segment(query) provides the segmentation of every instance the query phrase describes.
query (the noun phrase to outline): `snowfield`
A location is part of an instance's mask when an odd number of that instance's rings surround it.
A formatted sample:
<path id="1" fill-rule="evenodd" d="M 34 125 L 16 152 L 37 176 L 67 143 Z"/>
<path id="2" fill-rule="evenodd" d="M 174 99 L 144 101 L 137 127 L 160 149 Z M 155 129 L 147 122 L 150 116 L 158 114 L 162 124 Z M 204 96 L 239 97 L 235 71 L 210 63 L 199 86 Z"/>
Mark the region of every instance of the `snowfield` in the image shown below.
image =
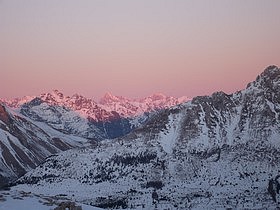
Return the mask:
<path id="1" fill-rule="evenodd" d="M 56 207 L 61 203 L 64 202 L 68 202 L 68 200 L 67 199 L 63 199 L 63 196 L 58 197 L 50 197 L 43 195 L 33 194 L 33 193 L 14 190 L 10 190 L 12 191 L 0 191 L 0 210 L 52 210 Z M 75 203 L 76 206 L 81 206 L 83 210 L 102 210 L 99 208 L 79 203 Z"/>

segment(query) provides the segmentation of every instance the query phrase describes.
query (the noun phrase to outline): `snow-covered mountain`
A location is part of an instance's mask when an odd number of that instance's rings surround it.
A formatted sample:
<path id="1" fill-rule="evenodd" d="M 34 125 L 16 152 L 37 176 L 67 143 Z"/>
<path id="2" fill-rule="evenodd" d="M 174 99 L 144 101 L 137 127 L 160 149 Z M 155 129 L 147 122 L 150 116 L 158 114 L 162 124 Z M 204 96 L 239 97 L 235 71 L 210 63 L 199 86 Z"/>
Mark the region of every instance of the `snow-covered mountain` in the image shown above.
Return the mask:
<path id="1" fill-rule="evenodd" d="M 113 120 L 119 118 L 119 116 L 117 113 L 113 113 L 104 109 L 97 104 L 93 99 L 89 99 L 83 96 L 78 94 L 74 94 L 73 96 L 66 96 L 58 90 L 55 90 L 50 93 L 46 93 L 42 94 L 37 98 L 41 99 L 44 102 L 49 105 L 58 106 L 66 108 L 76 112 L 80 115 L 85 118 L 89 118 L 97 122 L 103 122 Z"/>
<path id="2" fill-rule="evenodd" d="M 0 102 L 7 105 L 8 106 L 12 108 L 18 108 L 24 104 L 28 102 L 29 102 L 35 98 L 35 96 L 25 96 L 21 98 L 7 99 L 0 99 Z"/>
<path id="3" fill-rule="evenodd" d="M 171 107 L 176 105 L 190 100 L 191 99 L 185 96 L 177 98 L 164 95 L 165 94 L 157 93 L 145 98 L 135 99 L 130 99 L 125 97 L 119 96 L 115 96 L 110 93 L 106 93 L 100 100 L 99 102 L 96 102 L 92 99 L 90 99 L 78 94 L 74 94 L 73 96 L 66 96 L 61 92 L 57 90 L 53 90 L 52 92 L 48 93 L 44 93 L 39 96 L 26 96 L 21 98 L 17 98 L 9 100 L 1 99 L 1 101 L 11 108 L 19 108 L 23 105 L 37 98 L 50 105 L 61 106 L 68 108 L 79 113 L 82 117 L 89 118 L 97 122 L 101 122 L 108 121 L 120 118 L 132 118 L 140 116 L 147 112 L 151 112 Z"/>
<path id="4" fill-rule="evenodd" d="M 47 100 L 43 100 L 40 98 L 36 98 L 22 105 L 18 111 L 23 115 L 35 121 L 44 123 L 57 130 L 66 134 L 70 134 L 78 136 L 89 139 L 97 140 L 104 139 L 105 137 L 104 133 L 87 118 L 82 116 L 80 113 L 73 110 L 62 105 L 59 105 L 57 101 L 52 101 L 47 98 Z"/>
<path id="5" fill-rule="evenodd" d="M 21 176 L 31 169 L 36 167 L 39 164 L 45 160 L 45 158 L 51 155 L 71 148 L 84 146 L 87 145 L 88 140 L 69 135 L 64 134 L 55 130 L 43 123 L 34 122 L 20 114 L 16 113 L 3 105 L 0 104 L 0 155 L 0 186 L 7 183 L 9 181 Z"/>
<path id="6" fill-rule="evenodd" d="M 117 96 L 107 93 L 101 99 L 99 104 L 93 100 L 77 94 L 70 96 L 66 96 L 58 90 L 55 90 L 50 93 L 44 93 L 37 97 L 36 96 L 19 98 L 12 100 L 1 100 L 7 105 L 33 120 L 47 123 L 50 127 L 69 134 L 73 134 L 85 138 L 99 140 L 110 138 L 114 138 L 126 135 L 134 129 L 144 124 L 151 115 L 156 111 L 170 107 L 189 99 L 186 97 L 178 98 L 168 97 L 162 94 L 153 94 L 155 95 L 143 99 L 133 100 Z"/>
<path id="7" fill-rule="evenodd" d="M 110 93 L 106 93 L 100 100 L 100 102 L 99 102 L 105 110 L 117 112 L 120 116 L 126 118 L 130 118 L 140 116 L 144 113 L 153 112 L 153 111 L 165 109 L 190 100 L 190 98 L 184 96 L 184 97 L 177 98 L 164 95 L 165 94 L 158 93 L 151 95 L 151 96 L 139 99 L 131 99 L 120 96 L 115 96 Z"/>
<path id="8" fill-rule="evenodd" d="M 84 146 L 89 143 L 93 144 L 97 141 L 105 139 L 118 137 L 127 134 L 137 127 L 142 125 L 152 114 L 147 112 L 149 108 L 135 107 L 135 111 L 129 115 L 131 106 L 132 100 L 128 100 L 123 109 L 115 109 L 117 105 L 123 103 L 120 97 L 116 97 L 115 103 L 99 104 L 92 100 L 77 94 L 71 96 L 66 96 L 55 89 L 53 92 L 42 94 L 38 97 L 32 96 L 28 96 L 11 100 L 1 100 L 1 102 L 7 106 L 0 105 L 1 118 L 0 119 L 0 142 L 2 154 L 0 161 L 0 176 L 3 177 L 1 183 L 7 183 L 7 180 L 11 180 L 22 175 L 39 164 L 48 156 L 70 148 Z M 168 97 L 163 97 L 159 103 L 157 99 L 153 100 L 155 104 L 150 111 L 154 111 L 179 103 L 174 98 Z M 166 98 L 166 106 L 163 105 Z M 154 103 L 150 99 L 149 104 Z M 173 100 L 171 103 L 169 99 Z M 140 101 L 137 105 L 141 104 Z M 141 111 L 137 110 L 141 108 Z"/>
<path id="9" fill-rule="evenodd" d="M 196 97 L 191 101 L 161 111 L 149 119 L 146 124 L 128 135 L 121 138 L 99 142 L 97 146 L 69 150 L 48 158 L 44 163 L 21 178 L 13 189 L 28 191 L 49 195 L 64 194 L 80 202 L 101 207 L 122 208 L 137 208 L 150 209 L 156 206 L 160 209 L 168 208 L 175 209 L 276 209 L 280 200 L 278 195 L 280 187 L 280 170 L 280 69 L 275 66 L 270 66 L 243 90 L 229 95 L 222 92 L 217 92 L 209 96 Z"/>

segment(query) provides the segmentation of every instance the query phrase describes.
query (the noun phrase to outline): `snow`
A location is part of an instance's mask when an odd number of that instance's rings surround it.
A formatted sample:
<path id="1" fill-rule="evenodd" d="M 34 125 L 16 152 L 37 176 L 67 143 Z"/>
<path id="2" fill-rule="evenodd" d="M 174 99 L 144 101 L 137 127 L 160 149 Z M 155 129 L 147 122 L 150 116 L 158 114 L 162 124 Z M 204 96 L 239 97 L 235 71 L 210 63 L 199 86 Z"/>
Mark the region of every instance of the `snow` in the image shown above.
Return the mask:
<path id="1" fill-rule="evenodd" d="M 37 116 L 39 116 L 42 120 L 55 129 L 60 130 L 64 130 L 66 131 L 70 130 L 72 134 L 73 134 L 87 138 L 92 138 L 97 136 L 100 131 L 95 127 L 93 125 L 90 127 L 87 119 L 75 111 L 70 110 L 65 108 L 61 106 L 56 106 L 54 107 L 45 102 L 41 104 L 40 105 L 31 107 L 30 111 Z"/>
<path id="2" fill-rule="evenodd" d="M 49 197 L 39 194 L 34 194 L 30 192 L 19 191 L 15 190 L 10 190 L 12 191 L 0 191 L 0 210 L 49 210 L 53 210 L 59 203 L 65 201 L 63 200 L 56 200 L 52 198 L 54 197 Z M 83 210 L 101 210 L 100 208 L 78 203 L 76 203 L 76 206 L 81 206 Z M 54 203 L 50 202 L 52 199 Z"/>
<path id="3" fill-rule="evenodd" d="M 183 96 L 179 98 L 171 97 L 165 95 L 161 93 L 157 93 L 150 96 L 144 98 L 134 99 L 130 99 L 125 97 L 119 96 L 115 96 L 110 93 L 106 93 L 100 100 L 98 104 L 92 99 L 87 98 L 77 94 L 75 94 L 72 96 L 66 96 L 61 92 L 57 90 L 53 90 L 52 92 L 48 93 L 44 93 L 37 97 L 51 105 L 56 105 L 66 107 L 78 112 L 81 116 L 85 117 L 90 117 L 93 119 L 98 120 L 95 111 L 98 110 L 98 112 L 102 111 L 105 116 L 107 115 L 110 116 L 112 111 L 116 112 L 122 117 L 135 117 L 143 114 L 143 113 L 152 111 L 173 106 L 190 100 L 190 98 Z M 1 100 L 9 105 L 14 108 L 18 108 L 25 103 L 29 102 L 35 98 L 35 96 L 26 96 L 26 97 L 9 100 Z"/>
<path id="4" fill-rule="evenodd" d="M 18 209 L 25 210 L 33 210 L 31 209 L 38 210 L 49 210 L 53 209 L 49 206 L 44 205 L 41 203 L 39 201 L 36 197 L 30 197 L 22 199 L 16 198 L 8 197 L 6 201 L 4 202 L 0 202 L 0 209 L 3 210 L 20 210 Z"/>
<path id="5" fill-rule="evenodd" d="M 158 138 L 160 140 L 158 140 L 160 144 L 166 153 L 171 154 L 176 142 L 179 133 L 177 129 L 178 129 L 178 125 L 180 125 L 180 120 L 182 118 L 182 114 L 178 117 L 173 115 L 169 115 L 168 120 L 169 121 L 167 125 L 165 126 L 169 129 L 161 131 Z M 177 118 L 181 118 L 179 119 Z"/>
<path id="6" fill-rule="evenodd" d="M 42 194 L 45 196 L 52 196 L 66 193 L 66 197 L 84 203 L 89 203 L 93 201 L 98 197 L 116 197 L 128 196 L 130 204 L 136 205 L 145 204 L 145 209 L 152 209 L 151 193 L 153 189 L 142 187 L 139 180 L 142 177 L 147 180 L 162 180 L 165 185 L 156 191 L 162 197 L 169 197 L 170 201 L 161 201 L 158 206 L 159 209 L 169 208 L 174 209 L 174 201 L 181 209 L 204 209 L 209 206 L 213 209 L 223 209 L 234 206 L 238 209 L 248 208 L 251 209 L 264 209 L 270 205 L 272 210 L 275 206 L 266 192 L 267 188 L 267 181 L 272 177 L 276 175 L 278 166 L 273 166 L 270 161 L 276 161 L 271 157 L 267 158 L 265 152 L 261 162 L 253 157 L 256 155 L 250 151 L 246 151 L 247 148 L 240 148 L 236 151 L 228 152 L 223 150 L 220 161 L 213 161 L 211 158 L 205 159 L 186 153 L 181 156 L 175 155 L 162 156 L 158 153 L 158 158 L 167 162 L 165 172 L 159 173 L 155 162 L 135 166 L 131 165 L 114 165 L 110 158 L 116 153 L 123 157 L 130 151 L 130 156 L 146 149 L 139 139 L 131 143 L 132 148 L 128 149 L 126 142 L 122 145 L 115 142 L 110 145 L 99 148 L 99 150 L 89 149 L 67 151 L 54 158 L 63 166 L 48 172 L 45 167 L 39 168 L 27 175 L 37 176 L 41 177 L 45 174 L 60 174 L 59 178 L 52 181 L 43 180 L 36 184 L 32 185 L 23 184 L 13 187 L 12 190 L 31 192 L 35 194 Z M 111 168 L 111 174 L 115 175 L 119 178 L 100 182 L 82 183 L 84 176 L 90 169 L 94 175 L 98 174 L 97 167 L 103 167 L 106 162 L 106 168 Z M 130 196 L 128 192 L 133 189 L 140 193 Z M 238 203 L 224 203 L 229 199 L 234 202 L 238 199 Z M 130 172 L 125 176 L 119 176 L 123 172 Z M 191 198 L 191 202 L 186 201 L 186 197 Z M 100 163 L 96 163 L 96 158 L 99 158 Z M 243 197 L 246 201 L 239 203 Z M 140 174 L 141 169 L 145 172 Z M 248 192 L 253 193 L 247 196 Z M 137 180 L 132 178 L 137 176 Z M 257 201 L 259 198 L 262 202 Z M 243 174 L 250 174 L 249 176 Z"/>
<path id="7" fill-rule="evenodd" d="M 192 98 L 186 97 L 188 96 L 183 96 L 178 98 L 178 102 L 179 104 L 184 103 L 192 100 L 190 99 Z"/>
<path id="8" fill-rule="evenodd" d="M 65 134 L 49 126 L 45 123 L 32 120 L 31 119 L 32 123 L 33 123 L 39 127 L 43 130 L 49 135 L 53 138 L 58 138 L 63 140 L 69 144 L 72 145 L 78 146 L 85 145 L 88 141 L 87 139 L 77 136 L 69 134 Z"/>

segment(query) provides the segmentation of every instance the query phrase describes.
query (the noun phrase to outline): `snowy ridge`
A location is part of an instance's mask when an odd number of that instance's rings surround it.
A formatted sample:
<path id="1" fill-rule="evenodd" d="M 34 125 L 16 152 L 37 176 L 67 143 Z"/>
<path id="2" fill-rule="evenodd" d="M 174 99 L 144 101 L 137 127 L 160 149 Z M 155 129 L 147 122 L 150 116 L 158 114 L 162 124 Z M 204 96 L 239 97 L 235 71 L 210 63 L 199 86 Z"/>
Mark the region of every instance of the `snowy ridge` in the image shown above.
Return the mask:
<path id="1" fill-rule="evenodd" d="M 79 149 L 69 150 L 47 159 L 45 163 L 28 173 L 18 181 L 13 189 L 28 191 L 50 195 L 62 193 L 69 197 L 73 195 L 76 200 L 83 203 L 101 207 L 149 209 L 153 208 L 188 209 L 276 209 L 280 200 L 279 194 L 279 188 L 280 128 L 279 110 L 280 104 L 280 69 L 275 66 L 270 66 L 243 90 L 229 95 L 222 92 L 215 93 L 210 96 L 196 97 L 191 101 L 160 111 L 151 117 L 146 124 L 124 137 L 100 142 L 95 146 Z M 158 199 L 155 204 L 152 197 L 153 192 L 156 192 Z"/>

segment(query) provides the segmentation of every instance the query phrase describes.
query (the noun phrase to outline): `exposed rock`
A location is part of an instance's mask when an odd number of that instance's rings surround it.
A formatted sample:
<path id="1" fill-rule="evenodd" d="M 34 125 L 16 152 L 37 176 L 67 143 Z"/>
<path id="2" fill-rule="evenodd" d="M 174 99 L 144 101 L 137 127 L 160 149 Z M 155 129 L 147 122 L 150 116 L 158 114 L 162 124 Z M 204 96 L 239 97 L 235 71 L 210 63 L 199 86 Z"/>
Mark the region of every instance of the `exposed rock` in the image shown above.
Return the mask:
<path id="1" fill-rule="evenodd" d="M 59 206 L 53 209 L 55 210 L 82 210 L 82 207 L 80 206 L 76 206 L 75 202 L 70 202 L 71 201 L 67 202 L 62 202 L 58 205 Z"/>

